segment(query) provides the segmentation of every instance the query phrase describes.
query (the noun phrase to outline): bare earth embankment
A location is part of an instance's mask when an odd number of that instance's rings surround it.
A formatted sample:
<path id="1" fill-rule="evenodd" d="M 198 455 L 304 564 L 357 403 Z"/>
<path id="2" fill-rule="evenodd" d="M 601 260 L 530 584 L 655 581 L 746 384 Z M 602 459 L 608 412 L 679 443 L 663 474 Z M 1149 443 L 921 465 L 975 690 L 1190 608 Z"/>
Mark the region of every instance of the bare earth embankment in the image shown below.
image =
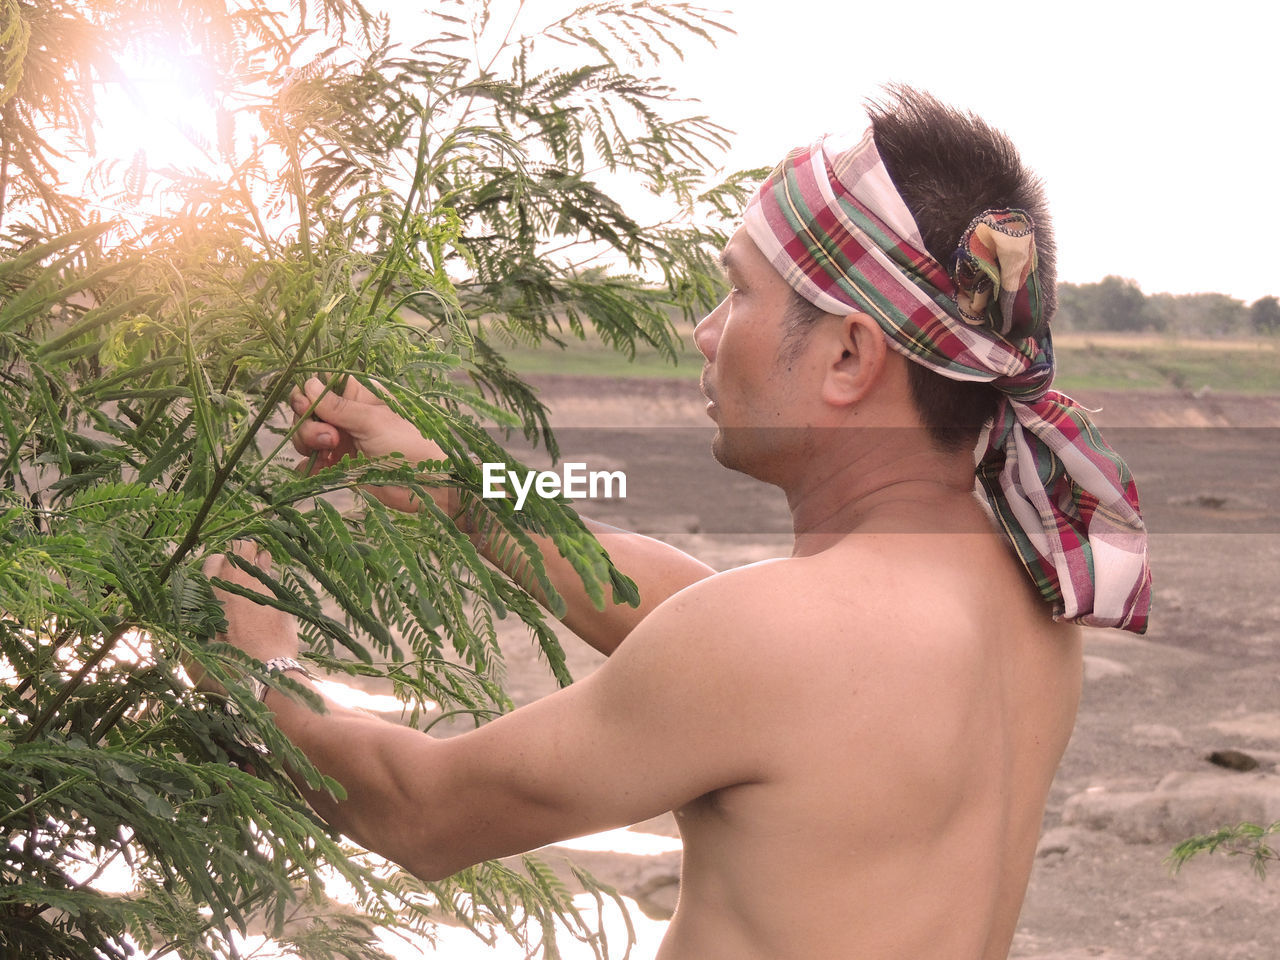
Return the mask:
<path id="1" fill-rule="evenodd" d="M 1134 469 L 1149 519 L 1155 587 L 1152 629 L 1142 639 L 1114 631 L 1091 631 L 1087 646 L 1087 682 L 1077 728 L 1050 797 L 1041 847 L 1011 956 L 1023 960 L 1139 960 L 1269 960 L 1280 955 L 1280 871 L 1260 882 L 1239 859 L 1218 856 L 1195 859 L 1175 878 L 1164 862 L 1173 843 L 1187 835 L 1243 820 L 1280 819 L 1280 605 L 1275 585 L 1280 571 L 1279 398 L 1165 393 L 1082 393 L 1078 400 L 1101 410 L 1095 417 Z M 590 470 L 623 469 L 629 480 L 628 499 L 581 504 L 583 513 L 666 538 L 721 568 L 787 552 L 787 513 L 777 491 L 723 471 L 708 454 L 709 433 L 695 385 L 688 381 L 616 380 L 549 376 L 532 378 L 555 413 L 565 459 L 585 462 Z M 659 912 L 673 897 L 679 854 L 650 857 L 576 853 L 575 859 Z M 518 626 L 506 635 L 510 687 L 519 701 L 550 691 L 552 684 Z M 1252 772 L 1225 771 L 1204 758 L 1221 749 L 1239 749 L 1260 761 Z M 600 658 L 566 634 L 575 672 L 587 672 Z M 672 824 L 659 820 L 644 829 L 673 834 Z"/>

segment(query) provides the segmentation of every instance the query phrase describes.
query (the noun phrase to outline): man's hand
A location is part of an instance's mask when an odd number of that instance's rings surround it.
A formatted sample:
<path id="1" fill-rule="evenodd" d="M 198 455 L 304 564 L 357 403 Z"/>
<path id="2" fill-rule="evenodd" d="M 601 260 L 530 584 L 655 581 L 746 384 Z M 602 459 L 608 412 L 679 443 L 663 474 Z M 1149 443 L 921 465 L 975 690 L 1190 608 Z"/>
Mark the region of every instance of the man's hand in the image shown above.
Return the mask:
<path id="1" fill-rule="evenodd" d="M 343 457 L 360 453 L 369 458 L 379 458 L 395 453 L 403 454 L 410 463 L 445 459 L 445 454 L 437 444 L 421 435 L 413 424 L 396 415 L 380 398 L 353 378 L 349 378 L 341 396 L 325 390 L 325 385 L 318 378 L 310 378 L 301 390 L 294 390 L 290 398 L 291 407 L 300 422 L 293 441 L 298 452 L 308 457 L 315 456 L 315 468 L 319 469 L 339 463 Z M 414 513 L 419 507 L 417 500 L 406 488 L 372 487 L 371 492 L 389 507 Z M 437 488 L 432 494 L 437 504 L 452 515 L 457 512 L 457 493 L 450 488 Z"/>
<path id="2" fill-rule="evenodd" d="M 594 648 L 608 655 L 646 615 L 683 588 L 714 573 L 712 568 L 675 548 L 652 539 L 587 520 L 586 527 L 603 541 L 615 564 L 638 584 L 643 602 L 638 608 L 609 602 L 604 611 L 597 610 L 573 564 L 562 555 L 550 536 L 529 534 L 542 558 L 544 570 L 567 607 L 560 619 Z M 325 384 L 313 377 L 289 399 L 299 423 L 293 442 L 300 454 L 316 457 L 316 467 L 325 468 L 358 451 L 371 459 L 399 451 L 411 463 L 445 459 L 440 446 L 422 436 L 413 425 L 395 414 L 376 393 L 350 378 L 341 396 L 325 392 Z M 515 549 L 505 534 L 483 535 L 468 509 L 463 511 L 459 491 L 452 487 L 431 488 L 432 499 L 467 534 L 483 555 L 545 606 L 548 602 L 537 579 L 531 574 L 522 550 Z M 387 505 L 410 513 L 419 509 L 419 502 L 404 487 L 371 487 L 370 491 Z"/>
<path id="3" fill-rule="evenodd" d="M 281 611 L 250 599 L 215 588 L 215 594 L 221 602 L 228 625 L 226 634 L 219 634 L 219 638 L 262 662 L 278 657 L 296 657 L 299 647 L 296 624 L 293 617 Z M 222 554 L 206 559 L 203 569 L 207 576 L 219 578 L 259 592 L 262 585 L 249 574 L 235 566 Z M 240 557 L 269 571 L 269 556 L 252 542 L 242 541 L 235 545 L 235 553 Z M 190 664 L 186 667 L 200 690 L 225 696 L 222 686 Z"/>

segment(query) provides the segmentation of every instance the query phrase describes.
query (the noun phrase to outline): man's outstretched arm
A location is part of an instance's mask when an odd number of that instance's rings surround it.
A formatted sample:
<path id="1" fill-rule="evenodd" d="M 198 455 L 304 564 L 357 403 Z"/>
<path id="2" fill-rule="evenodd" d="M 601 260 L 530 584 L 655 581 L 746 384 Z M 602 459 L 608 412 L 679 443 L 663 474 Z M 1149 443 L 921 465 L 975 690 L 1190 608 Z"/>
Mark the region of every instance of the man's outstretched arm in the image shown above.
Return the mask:
<path id="1" fill-rule="evenodd" d="M 563 690 L 460 736 L 442 739 L 331 703 L 322 715 L 276 689 L 265 697 L 280 729 L 321 771 L 343 785 L 347 797 L 339 803 L 326 793 L 303 790 L 312 806 L 334 828 L 425 879 L 439 879 L 477 862 L 529 850 L 559 840 L 647 819 L 718 788 L 766 778 L 743 706 L 756 704 L 770 683 L 755 658 L 743 658 L 730 631 L 711 631 L 730 616 L 731 602 L 714 598 L 704 603 L 674 601 L 636 631 L 634 638 L 596 672 Z M 291 617 L 238 595 L 223 595 L 228 641 L 263 661 L 297 653 L 297 634 Z M 220 558 L 209 563 L 206 572 L 253 588 L 255 581 Z M 257 551 L 248 547 L 241 554 L 250 560 Z M 692 633 L 705 642 L 689 643 Z"/>
<path id="2" fill-rule="evenodd" d="M 648 537 L 584 518 L 586 526 L 600 541 L 618 569 L 638 584 L 641 602 L 638 607 L 608 602 L 602 611 L 595 608 L 572 565 L 561 556 L 550 538 L 530 535 L 541 554 L 549 580 L 567 604 L 563 622 L 595 649 L 610 655 L 637 624 L 670 596 L 715 572 L 711 567 L 670 545 Z M 342 396 L 326 392 L 320 380 L 312 379 L 290 399 L 296 415 L 304 417 L 295 435 L 295 447 L 306 456 L 316 455 L 320 468 L 339 461 L 343 456 L 359 452 L 374 458 L 399 452 L 412 462 L 444 459 L 444 452 L 352 378 Z M 506 549 L 505 537 L 490 539 L 469 520 L 454 488 L 439 488 L 432 494 L 439 507 L 452 516 L 485 556 L 543 603 L 547 601 L 521 561 L 519 552 Z M 410 511 L 418 508 L 408 491 L 381 488 L 372 492 L 393 508 Z"/>

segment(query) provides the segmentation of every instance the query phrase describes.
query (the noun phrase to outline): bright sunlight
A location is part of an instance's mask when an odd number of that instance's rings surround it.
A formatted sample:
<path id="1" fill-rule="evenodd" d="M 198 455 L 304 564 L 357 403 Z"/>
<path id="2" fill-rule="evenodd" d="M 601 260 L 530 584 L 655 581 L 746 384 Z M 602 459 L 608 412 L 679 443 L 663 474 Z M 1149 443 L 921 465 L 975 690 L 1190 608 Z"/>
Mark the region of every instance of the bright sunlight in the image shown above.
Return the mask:
<path id="1" fill-rule="evenodd" d="M 100 87 L 94 153 L 91 161 L 102 188 L 97 201 L 107 215 L 158 214 L 166 211 L 165 195 L 156 172 L 210 170 L 220 165 L 218 126 L 211 72 L 196 58 L 152 48 L 119 60 L 122 75 Z"/>

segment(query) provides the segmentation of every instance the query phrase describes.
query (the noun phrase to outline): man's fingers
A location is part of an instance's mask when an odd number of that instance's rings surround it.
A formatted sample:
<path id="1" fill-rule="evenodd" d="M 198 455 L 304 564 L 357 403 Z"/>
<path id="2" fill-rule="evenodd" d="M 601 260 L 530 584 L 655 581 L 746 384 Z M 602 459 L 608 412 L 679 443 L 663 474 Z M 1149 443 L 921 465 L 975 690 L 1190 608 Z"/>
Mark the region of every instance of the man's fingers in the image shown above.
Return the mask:
<path id="1" fill-rule="evenodd" d="M 225 563 L 224 555 L 220 554 L 211 554 L 205 558 L 202 567 L 202 571 L 206 577 L 221 576 L 223 567 Z"/>
<path id="2" fill-rule="evenodd" d="M 310 378 L 302 390 L 295 388 L 291 393 L 289 400 L 297 426 L 292 438 L 292 444 L 298 453 L 308 457 L 317 454 L 325 454 L 315 466 L 321 468 L 337 462 L 343 454 L 354 452 L 352 432 L 368 423 L 367 411 L 357 409 L 363 405 L 325 391 L 325 386 L 318 378 Z"/>
<path id="3" fill-rule="evenodd" d="M 333 450 L 338 446 L 339 438 L 336 428 L 326 422 L 310 419 L 300 423 L 293 437 L 293 444 L 298 453 L 308 455 L 318 452 Z"/>
<path id="4" fill-rule="evenodd" d="M 300 416 L 310 410 L 311 416 L 320 421 L 355 434 L 360 434 L 367 426 L 371 414 L 379 406 L 364 401 L 364 397 L 371 397 L 368 391 L 354 380 L 348 381 L 345 397 L 331 391 L 325 393 L 325 386 L 316 378 L 311 378 L 305 384 L 303 390 L 304 402 L 300 401 L 293 409 Z"/>
<path id="5" fill-rule="evenodd" d="M 340 415 L 344 407 L 348 405 L 349 401 L 331 391 L 326 392 L 326 385 L 315 376 L 307 380 L 301 389 L 295 388 L 291 391 L 289 399 L 290 405 L 296 417 L 301 418 L 305 416 L 316 417 L 323 417 L 322 409 L 331 416 Z"/>
<path id="6" fill-rule="evenodd" d="M 320 424 L 311 417 L 311 399 L 299 388 L 295 387 L 291 390 L 288 401 L 294 416 L 295 429 L 291 441 L 295 451 L 304 456 L 310 456 L 324 448 L 323 439 L 333 435 L 331 430 L 326 429 L 327 425 Z"/>
<path id="7" fill-rule="evenodd" d="M 215 577 L 247 587 L 260 588 L 260 581 L 250 573 L 230 562 L 227 555 L 232 554 L 267 573 L 271 571 L 271 555 L 252 540 L 238 540 L 231 544 L 227 554 L 214 554 L 205 559 L 202 569 L 206 576 Z M 219 594 L 224 603 L 227 598 Z"/>
<path id="8" fill-rule="evenodd" d="M 270 607 L 268 600 L 270 594 L 255 574 L 258 570 L 269 574 L 271 567 L 270 553 L 252 540 L 238 540 L 228 545 L 226 553 L 218 554 L 206 558 L 203 564 L 204 573 L 233 585 L 243 592 L 214 588 L 216 597 L 221 604 L 226 622 L 225 632 L 218 636 L 221 641 L 231 644 L 249 656 L 265 662 L 273 657 L 297 655 L 298 645 L 296 624 L 292 617 Z M 187 664 L 188 672 L 202 691 L 224 693 L 221 686 L 203 674 L 198 665 Z"/>
<path id="9" fill-rule="evenodd" d="M 364 404 L 371 404 L 380 405 L 385 403 L 385 398 L 388 394 L 386 387 L 378 381 L 374 380 L 369 381 L 373 386 L 372 390 L 363 383 L 353 377 L 349 377 L 344 390 L 343 395 L 346 399 Z"/>
<path id="10" fill-rule="evenodd" d="M 235 541 L 233 545 L 237 555 L 267 572 L 269 572 L 271 564 L 271 556 L 269 551 L 259 545 L 256 541 L 244 539 Z"/>
<path id="11" fill-rule="evenodd" d="M 294 387 L 290 393 L 288 402 L 296 417 L 301 417 L 307 414 L 307 411 L 310 405 L 310 401 L 307 396 L 301 389 Z"/>

